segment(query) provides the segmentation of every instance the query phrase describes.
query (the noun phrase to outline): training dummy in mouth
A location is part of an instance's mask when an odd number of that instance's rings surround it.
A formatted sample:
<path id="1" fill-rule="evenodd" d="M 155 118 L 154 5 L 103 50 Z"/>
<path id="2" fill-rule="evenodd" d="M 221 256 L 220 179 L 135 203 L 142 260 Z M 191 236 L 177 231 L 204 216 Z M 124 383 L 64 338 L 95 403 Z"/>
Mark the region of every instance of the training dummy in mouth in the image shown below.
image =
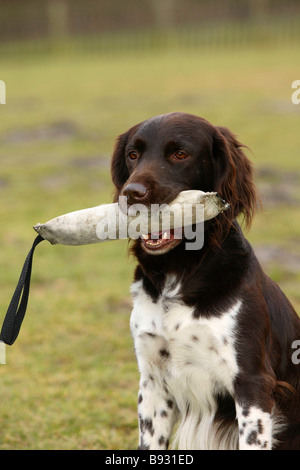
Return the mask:
<path id="1" fill-rule="evenodd" d="M 90 208 L 68 213 L 55 218 L 43 224 L 38 224 L 33 227 L 41 237 L 52 244 L 75 245 L 83 245 L 97 243 L 107 240 L 133 238 L 137 228 L 140 234 L 158 233 L 210 220 L 230 207 L 216 192 L 204 192 L 196 190 L 187 190 L 180 193 L 170 204 L 154 205 L 149 208 L 140 204 L 136 204 L 132 206 L 127 206 L 125 197 L 120 199 L 119 203 L 105 204 Z"/>
<path id="2" fill-rule="evenodd" d="M 194 190 L 180 192 L 175 200 L 169 204 L 153 205 L 149 208 L 140 204 L 127 206 L 127 198 L 119 198 L 119 203 L 108 204 L 64 214 L 51 220 L 44 224 L 39 224 L 33 227 L 38 234 L 27 256 L 17 285 L 6 314 L 0 334 L 0 340 L 7 344 L 12 345 L 18 336 L 27 307 L 30 285 L 33 256 L 36 246 L 44 240 L 48 241 L 52 244 L 75 245 L 84 245 L 96 243 L 107 240 L 142 237 L 147 240 L 148 245 L 155 246 L 155 242 L 152 238 L 161 238 L 156 244 L 161 244 L 170 231 L 189 227 L 194 224 L 200 224 L 215 217 L 230 207 L 216 192 L 206 193 Z"/>

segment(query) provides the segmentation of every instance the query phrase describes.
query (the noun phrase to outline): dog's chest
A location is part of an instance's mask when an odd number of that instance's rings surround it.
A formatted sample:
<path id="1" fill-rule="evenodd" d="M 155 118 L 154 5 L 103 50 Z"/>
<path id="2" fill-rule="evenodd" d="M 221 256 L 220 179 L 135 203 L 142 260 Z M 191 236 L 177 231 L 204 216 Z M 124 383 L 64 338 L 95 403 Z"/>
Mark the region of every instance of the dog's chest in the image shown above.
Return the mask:
<path id="1" fill-rule="evenodd" d="M 131 329 L 137 358 L 142 380 L 146 380 L 150 377 L 166 385 L 176 399 L 179 409 L 186 407 L 186 400 L 190 396 L 191 400 L 197 390 L 199 400 L 209 404 L 214 394 L 225 391 L 232 392 L 232 386 L 233 380 L 238 371 L 234 346 L 236 317 L 242 303 L 237 301 L 233 307 L 219 316 L 210 318 L 194 318 L 192 308 L 183 304 L 179 295 L 180 285 L 174 282 L 174 278 L 169 277 L 160 296 L 155 303 L 144 290 L 141 281 L 137 281 L 132 287 L 132 293 L 134 305 L 131 317 Z"/>

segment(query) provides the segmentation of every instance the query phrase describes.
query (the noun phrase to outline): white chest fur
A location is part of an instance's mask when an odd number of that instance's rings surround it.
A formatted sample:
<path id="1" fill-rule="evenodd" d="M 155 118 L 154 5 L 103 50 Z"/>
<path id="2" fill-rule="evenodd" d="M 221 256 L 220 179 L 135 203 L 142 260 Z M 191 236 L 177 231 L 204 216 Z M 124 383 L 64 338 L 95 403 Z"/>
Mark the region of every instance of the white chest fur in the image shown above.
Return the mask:
<path id="1" fill-rule="evenodd" d="M 212 442 L 214 433 L 209 428 L 212 423 L 216 409 L 215 397 L 217 393 L 232 392 L 232 384 L 238 370 L 234 346 L 236 317 L 241 305 L 241 301 L 236 301 L 232 308 L 217 317 L 206 318 L 204 317 L 194 318 L 192 308 L 183 304 L 178 295 L 181 286 L 170 276 L 161 294 L 156 303 L 152 301 L 151 297 L 144 291 L 141 280 L 134 283 L 131 290 L 134 303 L 130 324 L 136 352 L 141 378 L 141 383 L 151 377 L 155 379 L 155 383 L 162 387 L 167 387 L 183 419 L 179 431 L 179 442 L 180 448 L 188 447 L 213 448 Z"/>

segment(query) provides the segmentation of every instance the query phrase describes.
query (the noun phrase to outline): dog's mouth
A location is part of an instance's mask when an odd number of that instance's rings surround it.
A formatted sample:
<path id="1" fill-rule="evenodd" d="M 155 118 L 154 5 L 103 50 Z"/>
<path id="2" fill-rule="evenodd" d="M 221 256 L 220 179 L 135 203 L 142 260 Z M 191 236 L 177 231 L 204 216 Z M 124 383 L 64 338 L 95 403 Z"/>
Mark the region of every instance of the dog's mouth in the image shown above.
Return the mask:
<path id="1" fill-rule="evenodd" d="M 148 252 L 152 254 L 162 254 L 168 252 L 180 243 L 181 239 L 175 237 L 175 229 L 170 230 L 162 231 L 155 233 L 147 234 L 143 234 L 141 238 L 143 248 Z"/>

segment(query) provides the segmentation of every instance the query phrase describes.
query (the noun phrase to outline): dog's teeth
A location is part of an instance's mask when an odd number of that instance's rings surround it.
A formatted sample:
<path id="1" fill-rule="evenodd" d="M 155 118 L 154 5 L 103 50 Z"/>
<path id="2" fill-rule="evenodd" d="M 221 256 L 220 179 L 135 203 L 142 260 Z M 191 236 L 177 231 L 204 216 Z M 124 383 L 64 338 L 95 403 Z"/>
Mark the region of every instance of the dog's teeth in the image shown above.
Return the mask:
<path id="1" fill-rule="evenodd" d="M 143 239 L 147 240 L 151 237 L 150 236 L 149 234 L 142 234 Z"/>
<path id="2" fill-rule="evenodd" d="M 168 233 L 165 231 L 162 238 L 164 240 L 168 239 Z"/>
<path id="3" fill-rule="evenodd" d="M 156 240 L 150 239 L 146 241 L 146 245 L 151 246 L 157 246 L 159 245 L 164 241 L 161 239 Z"/>

